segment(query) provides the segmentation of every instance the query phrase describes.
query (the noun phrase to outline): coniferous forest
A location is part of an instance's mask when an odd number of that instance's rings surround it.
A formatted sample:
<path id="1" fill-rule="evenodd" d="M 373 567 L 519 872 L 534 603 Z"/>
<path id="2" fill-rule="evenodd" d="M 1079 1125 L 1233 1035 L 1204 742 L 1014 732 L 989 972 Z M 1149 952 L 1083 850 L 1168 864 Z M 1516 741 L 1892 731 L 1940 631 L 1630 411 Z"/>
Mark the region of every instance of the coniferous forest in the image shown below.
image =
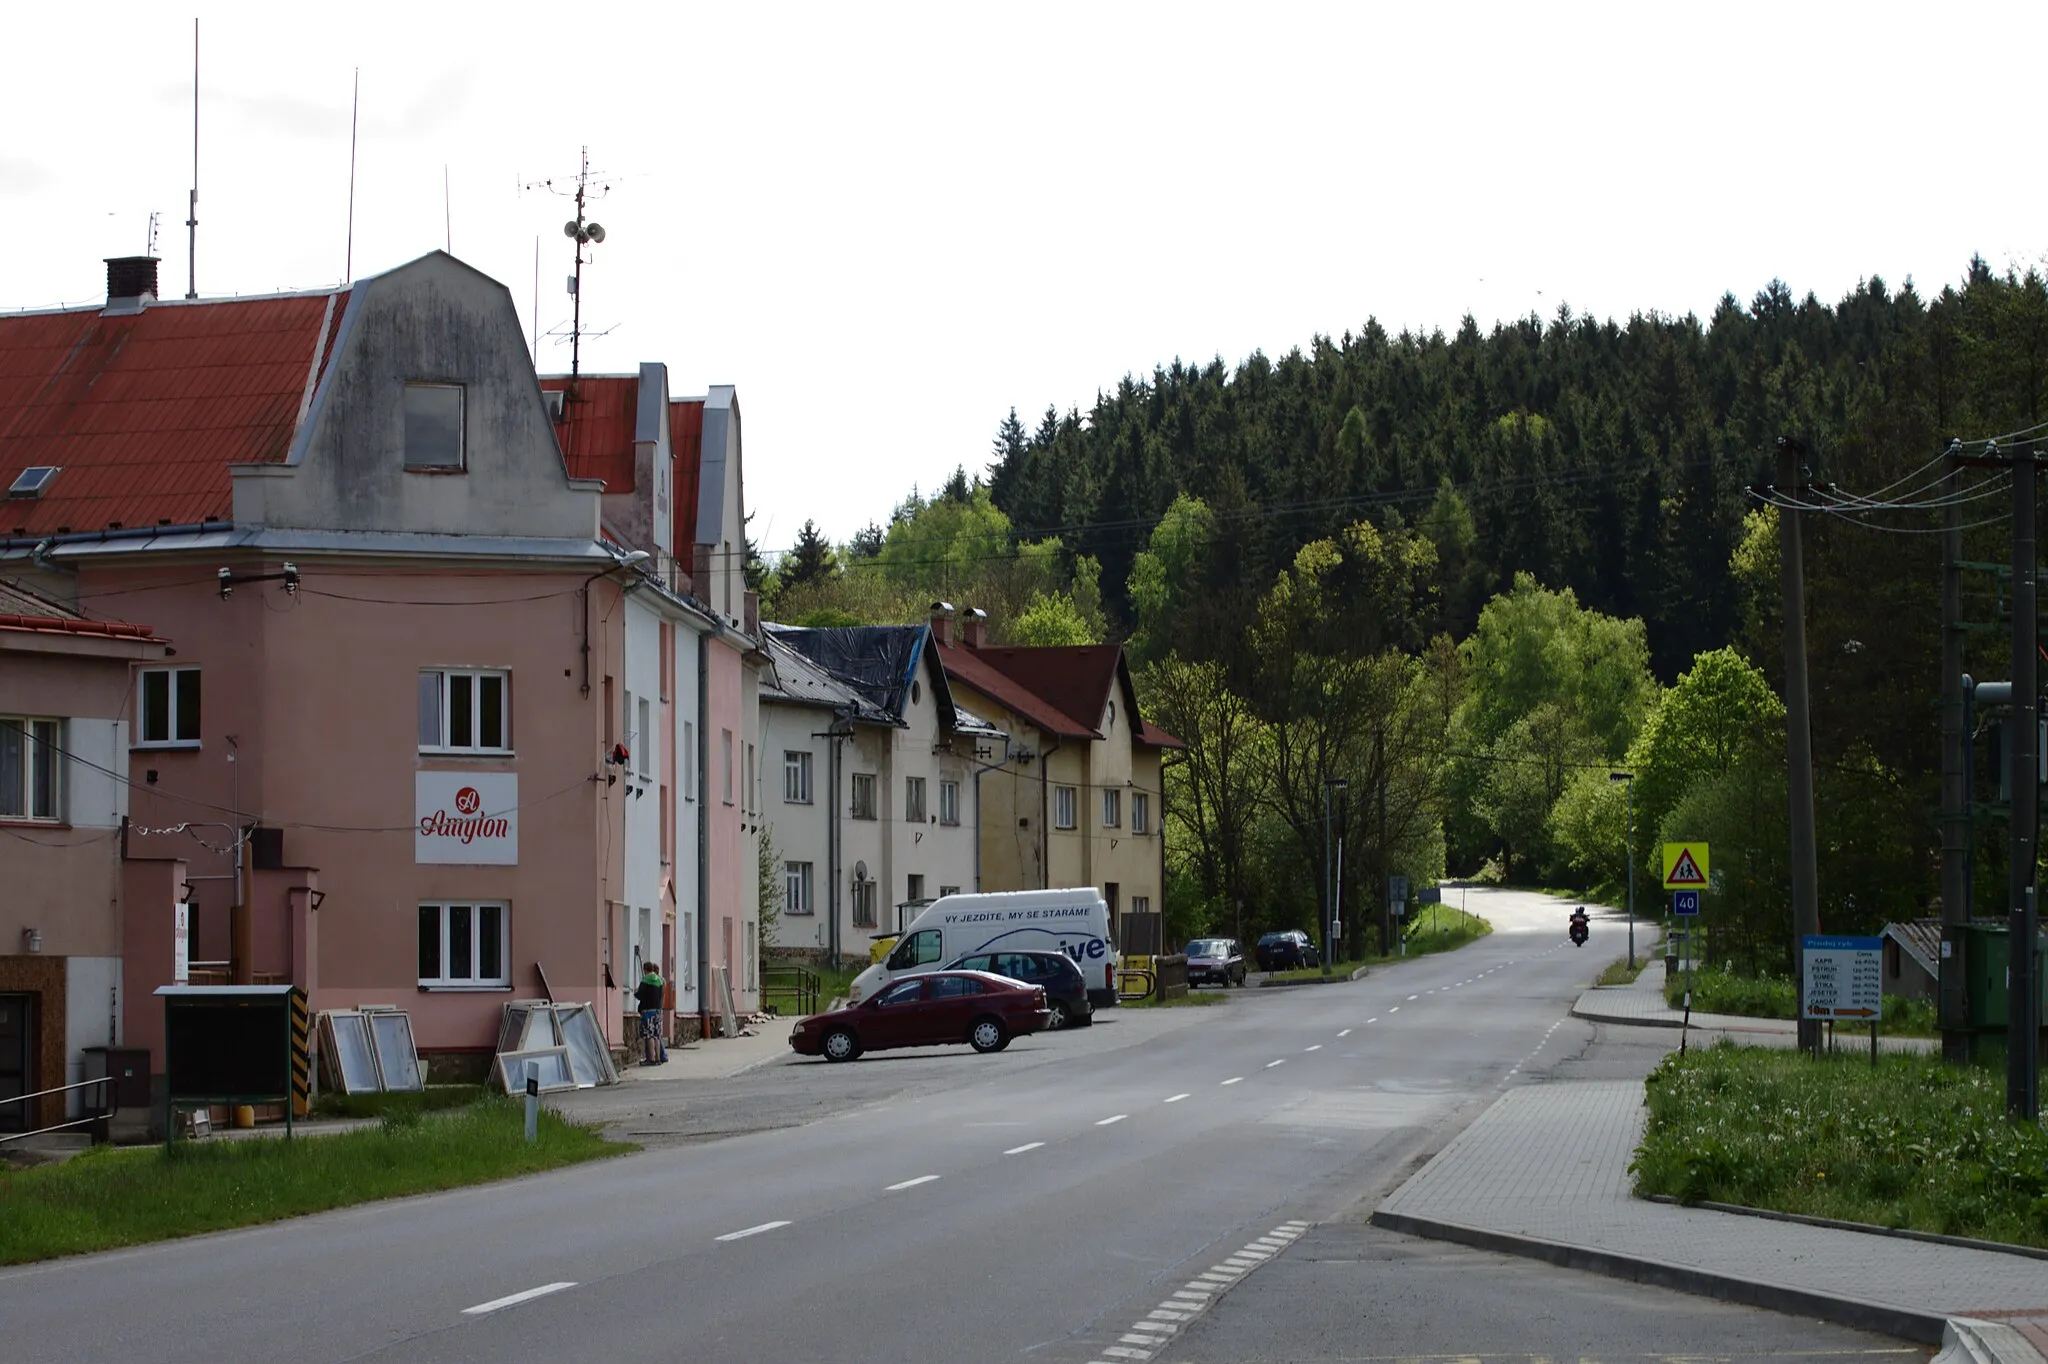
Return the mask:
<path id="1" fill-rule="evenodd" d="M 1937 888 L 1942 503 L 1962 500 L 1966 561 L 2009 560 L 2007 479 L 1990 467 L 1943 480 L 1952 439 L 1972 454 L 2048 433 L 2048 290 L 2039 272 L 1969 262 L 1962 279 L 1932 295 L 1872 278 L 1832 305 L 1772 282 L 1746 303 L 1725 296 L 1710 317 L 1530 318 L 1484 332 L 1468 317 L 1454 334 L 1389 334 L 1373 322 L 1282 356 L 1169 364 L 1100 392 L 1091 408 L 1001 420 L 986 470 L 904 498 L 890 521 L 832 547 L 813 528 L 762 577 L 769 607 L 780 620 L 916 620 L 935 596 L 990 609 L 994 637 L 1021 642 L 1126 641 L 1150 715 L 1190 745 L 1168 770 L 1169 916 L 1180 932 L 1316 925 L 1326 782 L 1342 778 L 1346 905 L 1378 905 L 1386 875 L 1499 874 L 1525 884 L 1616 886 L 1632 822 L 1640 902 L 1654 913 L 1660 839 L 1712 840 L 1719 953 L 1754 970 L 1789 965 L 1779 501 L 1801 508 L 1823 930 L 1848 933 L 1923 914 Z M 1989 567 L 1964 574 L 1969 671 L 1984 680 L 2009 671 L 2001 578 Z M 1780 437 L 1806 451 L 1799 488 L 1777 489 Z M 1352 947 L 1370 945 L 1378 914 L 1345 914 Z M 2000 877 L 1979 875 L 1980 912 L 1995 907 Z M 2003 856 L 1987 815 L 1979 858 Z"/>

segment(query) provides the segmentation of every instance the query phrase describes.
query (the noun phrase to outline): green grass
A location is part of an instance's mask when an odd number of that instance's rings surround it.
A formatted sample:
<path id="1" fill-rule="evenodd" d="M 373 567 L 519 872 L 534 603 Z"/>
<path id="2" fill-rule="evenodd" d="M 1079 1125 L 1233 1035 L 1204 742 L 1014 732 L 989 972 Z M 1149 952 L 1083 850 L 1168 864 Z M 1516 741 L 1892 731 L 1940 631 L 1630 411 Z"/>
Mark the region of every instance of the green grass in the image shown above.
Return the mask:
<path id="1" fill-rule="evenodd" d="M 1696 1012 L 1791 1020 L 1797 1016 L 1797 985 L 1790 977 L 1738 975 L 1720 967 L 1696 967 L 1692 972 L 1692 1009 Z M 1935 1009 L 1931 1002 L 1898 996 L 1885 996 L 1879 1032 L 1886 1035 L 1929 1037 L 1939 1034 Z M 1671 975 L 1663 989 L 1668 1006 L 1683 1008 L 1686 976 L 1682 970 Z M 1848 1025 L 1860 1031 L 1860 1025 Z"/>
<path id="2" fill-rule="evenodd" d="M 2048 1248 L 2048 1129 L 2005 1118 L 2003 1066 L 1952 1066 L 1929 1054 L 1884 1054 L 1874 1067 L 1867 1056 L 1846 1053 L 1813 1058 L 1785 1050 L 1735 1047 L 1726 1043 L 1668 1058 L 1646 1083 L 1649 1124 L 1631 1167 L 1638 1195 L 1666 1195 L 1688 1202 L 1714 1201 L 1883 1226 Z"/>
<path id="3" fill-rule="evenodd" d="M 542 1111 L 536 1144 L 523 1141 L 524 1103 L 497 1095 L 471 1107 L 427 1117 L 419 1110 L 395 1110 L 378 1127 L 312 1138 L 184 1141 L 169 1149 L 96 1147 L 71 1160 L 0 1175 L 0 1266 L 114 1248 L 267 1222 L 377 1200 L 459 1187 L 542 1171 L 637 1149 Z"/>
<path id="4" fill-rule="evenodd" d="M 1140 1001 L 1120 1003 L 1118 1008 L 1152 1008 L 1205 1007 L 1223 1004 L 1230 992 L 1222 990 L 1198 990 L 1190 988 L 1185 994 L 1171 998 L 1163 998 L 1155 993 Z"/>
<path id="5" fill-rule="evenodd" d="M 395 1114 L 418 1114 L 468 1106 L 480 1100 L 485 1094 L 485 1086 L 472 1084 L 430 1085 L 420 1092 L 382 1092 L 351 1095 L 324 1092 L 313 1101 L 313 1114 L 319 1117 L 352 1118 L 384 1117 Z"/>
<path id="6" fill-rule="evenodd" d="M 1492 933 L 1492 925 L 1481 917 L 1450 906 L 1430 904 L 1421 906 L 1405 920 L 1405 956 L 1412 957 L 1453 950 Z M 1334 979 L 1347 977 L 1360 968 L 1389 964 L 1401 960 L 1404 954 L 1398 949 L 1389 957 L 1373 954 L 1332 964 L 1328 975 Z M 1267 980 L 1298 980 L 1321 979 L 1325 974 L 1320 965 L 1268 973 Z"/>
<path id="7" fill-rule="evenodd" d="M 1631 968 L 1625 958 L 1614 962 L 1607 966 L 1596 979 L 1595 984 L 1601 986 L 1613 986 L 1630 984 L 1640 976 L 1643 971 L 1649 968 L 1652 959 L 1639 955 L 1635 966 Z"/>
<path id="8" fill-rule="evenodd" d="M 828 967 L 802 963 L 818 979 L 818 992 L 814 1008 L 805 1008 L 799 1001 L 787 976 L 773 977 L 763 976 L 762 1011 L 790 1019 L 825 1010 L 834 998 L 846 996 L 853 978 L 868 966 L 864 954 L 857 959 L 852 956 L 843 957 L 843 966 L 837 970 Z M 769 961 L 770 967 L 791 964 L 779 961 Z"/>

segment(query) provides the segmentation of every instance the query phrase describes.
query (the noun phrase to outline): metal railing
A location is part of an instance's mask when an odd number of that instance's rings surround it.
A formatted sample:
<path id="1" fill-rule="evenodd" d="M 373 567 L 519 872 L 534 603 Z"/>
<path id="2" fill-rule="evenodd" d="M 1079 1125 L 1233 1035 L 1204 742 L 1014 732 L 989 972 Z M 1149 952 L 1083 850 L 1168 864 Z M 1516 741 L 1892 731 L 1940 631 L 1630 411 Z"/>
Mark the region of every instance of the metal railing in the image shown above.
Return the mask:
<path id="1" fill-rule="evenodd" d="M 761 969 L 761 995 L 765 1008 L 771 995 L 790 1000 L 794 1016 L 804 1016 L 817 1013 L 821 987 L 819 975 L 800 963 L 764 964 Z"/>
<path id="2" fill-rule="evenodd" d="M 118 1100 L 112 1098 L 111 1092 L 102 1092 L 100 1110 L 78 1119 L 18 1133 L 0 1134 L 0 1144 L 90 1124 L 95 1125 L 92 1135 L 95 1144 L 108 1141 L 108 1125 L 118 1110 Z M 109 1086 L 115 1077 L 105 1076 L 0 1100 L 0 1109 L 12 1105 L 26 1105 L 35 1100 L 51 1095 L 62 1094 L 95 1086 Z"/>

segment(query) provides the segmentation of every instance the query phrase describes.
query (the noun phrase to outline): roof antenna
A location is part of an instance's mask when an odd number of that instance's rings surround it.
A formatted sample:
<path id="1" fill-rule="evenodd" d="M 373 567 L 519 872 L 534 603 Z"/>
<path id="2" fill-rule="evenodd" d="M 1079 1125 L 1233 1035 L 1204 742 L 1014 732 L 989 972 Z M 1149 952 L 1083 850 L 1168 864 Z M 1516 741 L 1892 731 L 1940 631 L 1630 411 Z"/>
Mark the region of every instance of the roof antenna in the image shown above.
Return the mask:
<path id="1" fill-rule="evenodd" d="M 358 66 L 354 74 L 352 91 L 351 146 L 347 225 L 347 242 L 345 260 L 344 284 L 352 281 L 353 208 L 356 170 L 357 128 L 359 104 L 360 70 Z"/>
<path id="2" fill-rule="evenodd" d="M 575 242 L 575 267 L 567 282 L 567 290 L 572 298 L 572 319 L 567 336 L 572 348 L 572 360 L 570 389 L 573 394 L 580 371 L 580 339 L 585 333 L 580 324 L 580 281 L 582 265 L 586 263 L 582 253 L 585 245 L 603 243 L 607 233 L 601 224 L 586 220 L 585 213 L 587 199 L 604 197 L 611 187 L 611 179 L 604 177 L 593 178 L 589 170 L 587 145 L 582 148 L 580 164 L 573 194 L 577 216 L 564 224 L 564 234 Z M 556 188 L 552 179 L 520 184 L 522 189 L 545 188 L 556 194 L 570 195 L 572 191 Z M 548 335 L 560 337 L 558 330 Z M 588 333 L 603 336 L 606 332 Z"/>
<path id="3" fill-rule="evenodd" d="M 448 163 L 444 163 L 444 247 L 447 253 L 452 255 L 452 209 L 450 196 Z"/>
<path id="4" fill-rule="evenodd" d="M 194 97 L 193 172 L 188 201 L 188 300 L 197 300 L 196 281 L 196 211 L 199 156 L 199 18 L 194 16 Z M 152 228 L 152 245 L 150 254 L 154 256 L 154 228 Z"/>

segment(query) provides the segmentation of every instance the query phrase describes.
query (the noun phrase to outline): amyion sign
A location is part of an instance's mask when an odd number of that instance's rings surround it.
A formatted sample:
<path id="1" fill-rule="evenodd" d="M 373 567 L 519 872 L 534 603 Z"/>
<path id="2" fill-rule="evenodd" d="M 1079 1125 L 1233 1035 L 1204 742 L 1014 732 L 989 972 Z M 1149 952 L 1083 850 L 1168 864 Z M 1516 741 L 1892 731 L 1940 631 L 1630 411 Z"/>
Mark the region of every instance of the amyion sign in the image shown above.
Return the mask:
<path id="1" fill-rule="evenodd" d="M 517 865 L 517 775 L 512 773 L 418 772 L 416 776 L 416 810 L 415 863 Z"/>

